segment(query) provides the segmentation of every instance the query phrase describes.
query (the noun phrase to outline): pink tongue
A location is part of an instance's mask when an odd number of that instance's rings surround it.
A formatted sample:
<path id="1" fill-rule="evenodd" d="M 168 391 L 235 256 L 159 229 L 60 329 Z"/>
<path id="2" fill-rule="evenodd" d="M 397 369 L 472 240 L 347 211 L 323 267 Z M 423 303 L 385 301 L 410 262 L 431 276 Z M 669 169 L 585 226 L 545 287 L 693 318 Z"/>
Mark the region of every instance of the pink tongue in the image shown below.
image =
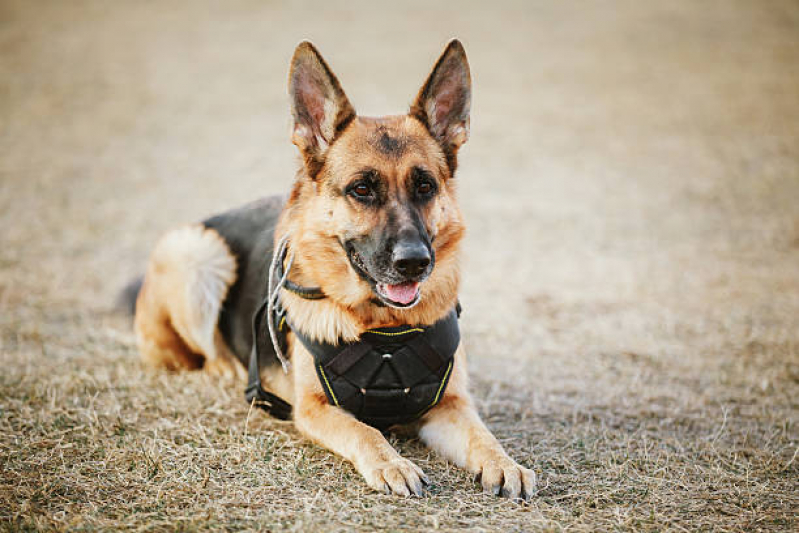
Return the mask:
<path id="1" fill-rule="evenodd" d="M 409 304 L 414 300 L 417 294 L 419 283 L 417 282 L 409 282 L 401 284 L 393 285 L 386 284 L 382 285 L 385 295 L 392 301 L 403 304 Z"/>

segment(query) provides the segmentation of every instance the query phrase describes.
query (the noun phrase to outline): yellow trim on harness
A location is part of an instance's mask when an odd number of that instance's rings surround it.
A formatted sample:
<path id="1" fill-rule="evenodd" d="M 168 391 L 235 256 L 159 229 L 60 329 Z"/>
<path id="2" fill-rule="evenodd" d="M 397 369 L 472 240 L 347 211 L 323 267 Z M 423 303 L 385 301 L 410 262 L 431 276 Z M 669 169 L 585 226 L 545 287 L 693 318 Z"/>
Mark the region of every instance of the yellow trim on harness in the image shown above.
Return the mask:
<path id="1" fill-rule="evenodd" d="M 431 407 L 437 404 L 439 400 L 440 395 L 450 373 L 453 363 L 452 359 L 449 363 L 448 367 L 442 380 L 439 388 L 433 401 L 430 405 Z"/>
<path id="2" fill-rule="evenodd" d="M 282 330 L 286 322 L 286 316 L 284 315 L 281 319 L 280 324 L 279 322 L 278 329 L 281 330 Z"/>
<path id="3" fill-rule="evenodd" d="M 389 336 L 394 337 L 392 336 L 397 336 L 402 335 L 413 332 L 423 332 L 424 330 L 420 328 L 412 328 L 407 330 L 399 332 L 383 332 L 375 330 L 366 330 L 366 332 L 380 335 Z"/>
<path id="4" fill-rule="evenodd" d="M 324 380 L 326 386 L 330 394 L 333 399 L 336 406 L 339 406 L 339 403 L 327 378 L 321 364 L 319 365 L 318 366 L 319 370 Z"/>

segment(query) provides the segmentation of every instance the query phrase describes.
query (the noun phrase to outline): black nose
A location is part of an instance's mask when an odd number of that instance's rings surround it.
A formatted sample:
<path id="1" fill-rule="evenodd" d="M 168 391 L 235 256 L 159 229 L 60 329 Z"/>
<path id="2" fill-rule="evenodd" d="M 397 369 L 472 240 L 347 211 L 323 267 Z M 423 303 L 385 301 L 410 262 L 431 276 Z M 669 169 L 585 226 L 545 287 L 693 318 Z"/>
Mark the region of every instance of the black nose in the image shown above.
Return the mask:
<path id="1" fill-rule="evenodd" d="M 430 252 L 426 246 L 421 242 L 405 243 L 399 244 L 394 248 L 392 256 L 394 269 L 401 274 L 408 277 L 414 277 L 422 274 L 431 262 Z"/>

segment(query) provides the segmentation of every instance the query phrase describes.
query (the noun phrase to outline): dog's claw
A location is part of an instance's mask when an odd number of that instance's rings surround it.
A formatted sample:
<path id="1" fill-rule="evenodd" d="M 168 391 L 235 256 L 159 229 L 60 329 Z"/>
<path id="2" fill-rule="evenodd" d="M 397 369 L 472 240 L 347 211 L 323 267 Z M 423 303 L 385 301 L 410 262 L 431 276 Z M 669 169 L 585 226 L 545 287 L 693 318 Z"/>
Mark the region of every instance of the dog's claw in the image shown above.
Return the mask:
<path id="1" fill-rule="evenodd" d="M 534 472 L 517 464 L 509 458 L 505 457 L 499 459 L 487 460 L 483 465 L 482 469 L 476 478 L 482 485 L 484 492 L 495 496 L 501 496 L 513 500 L 528 500 L 532 495 L 535 489 L 535 476 Z"/>
<path id="2" fill-rule="evenodd" d="M 412 485 L 408 485 L 414 495 L 419 497 L 422 496 L 423 492 L 424 491 L 423 486 L 420 480 L 415 481 Z"/>
<path id="3" fill-rule="evenodd" d="M 424 492 L 424 484 L 429 482 L 420 468 L 410 461 L 403 458 L 399 458 L 363 473 L 370 486 L 387 494 L 394 494 L 407 497 L 412 496 L 422 496 Z"/>
<path id="4" fill-rule="evenodd" d="M 425 479 L 426 476 L 422 473 L 417 472 L 417 478 L 409 481 L 409 487 L 415 496 L 420 497 L 424 494 L 424 487 L 426 486 Z"/>
<path id="5" fill-rule="evenodd" d="M 497 486 L 484 487 L 484 493 L 489 494 L 495 496 L 499 496 L 500 494 L 501 488 L 499 485 L 495 485 Z"/>
<path id="6" fill-rule="evenodd" d="M 522 475 L 522 484 L 523 484 L 521 496 L 524 501 L 530 501 L 535 493 L 537 483 L 536 476 L 533 470 L 520 467 Z"/>

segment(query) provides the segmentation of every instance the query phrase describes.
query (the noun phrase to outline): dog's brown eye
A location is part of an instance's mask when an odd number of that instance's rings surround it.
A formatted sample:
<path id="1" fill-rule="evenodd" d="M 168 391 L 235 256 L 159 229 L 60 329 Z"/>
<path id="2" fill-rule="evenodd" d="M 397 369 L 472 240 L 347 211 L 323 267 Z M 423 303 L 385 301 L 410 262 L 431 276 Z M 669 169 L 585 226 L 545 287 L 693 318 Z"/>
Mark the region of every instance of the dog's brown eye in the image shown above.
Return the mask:
<path id="1" fill-rule="evenodd" d="M 371 192 L 369 187 L 364 184 L 360 184 L 353 187 L 352 191 L 355 195 L 360 196 L 368 196 Z"/>
<path id="2" fill-rule="evenodd" d="M 350 186 L 347 190 L 347 194 L 351 196 L 356 199 L 363 201 L 372 200 L 374 195 L 374 192 L 371 186 L 367 182 L 360 181 Z"/>
<path id="3" fill-rule="evenodd" d="M 435 194 L 436 190 L 436 185 L 432 181 L 425 179 L 427 180 L 420 181 L 416 186 L 416 196 L 421 199 L 426 199 L 431 197 Z"/>
<path id="4" fill-rule="evenodd" d="M 419 167 L 414 167 L 411 174 L 412 186 L 412 193 L 418 201 L 427 201 L 436 193 L 437 189 L 436 182 L 429 172 Z"/>

